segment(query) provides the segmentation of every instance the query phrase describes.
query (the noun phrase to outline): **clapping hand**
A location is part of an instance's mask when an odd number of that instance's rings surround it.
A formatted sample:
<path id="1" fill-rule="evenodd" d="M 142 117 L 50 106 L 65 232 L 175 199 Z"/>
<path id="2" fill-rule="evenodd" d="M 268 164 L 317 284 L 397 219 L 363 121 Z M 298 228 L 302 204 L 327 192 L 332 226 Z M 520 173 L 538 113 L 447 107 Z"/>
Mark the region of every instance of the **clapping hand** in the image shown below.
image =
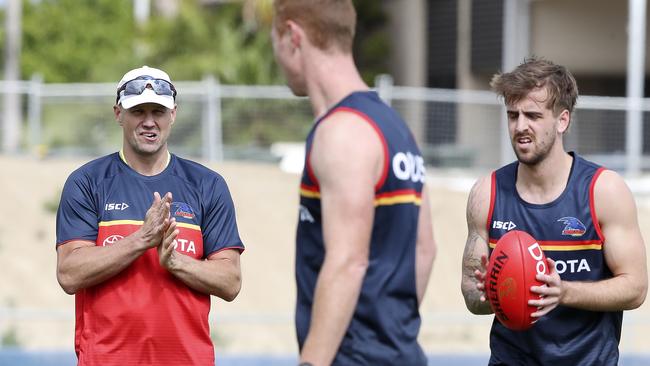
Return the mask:
<path id="1" fill-rule="evenodd" d="M 175 218 L 172 218 L 165 232 L 161 243 L 157 249 L 161 266 L 169 270 L 172 269 L 178 254 L 176 252 L 174 243 L 177 236 L 179 232 Z"/>
<path id="2" fill-rule="evenodd" d="M 144 222 L 140 230 L 141 237 L 147 249 L 155 247 L 161 243 L 163 236 L 169 225 L 170 221 L 170 207 L 172 200 L 172 195 L 169 191 L 162 199 L 158 192 L 154 192 L 154 200 L 151 206 L 148 210 L 145 216 Z"/>

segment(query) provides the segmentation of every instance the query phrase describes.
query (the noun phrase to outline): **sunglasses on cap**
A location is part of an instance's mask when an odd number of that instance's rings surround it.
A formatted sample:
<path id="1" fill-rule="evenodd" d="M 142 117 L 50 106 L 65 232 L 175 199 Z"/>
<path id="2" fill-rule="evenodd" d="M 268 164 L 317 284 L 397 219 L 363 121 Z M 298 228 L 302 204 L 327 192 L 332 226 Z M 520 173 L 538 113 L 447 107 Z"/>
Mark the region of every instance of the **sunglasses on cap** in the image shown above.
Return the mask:
<path id="1" fill-rule="evenodd" d="M 123 96 L 138 95 L 142 94 L 149 84 L 152 90 L 158 95 L 162 95 L 171 96 L 175 99 L 177 92 L 174 86 L 168 80 L 154 78 L 146 75 L 145 76 L 141 76 L 126 82 L 117 90 L 117 96 L 116 103 L 119 103 L 120 96 L 121 92 L 124 92 Z"/>

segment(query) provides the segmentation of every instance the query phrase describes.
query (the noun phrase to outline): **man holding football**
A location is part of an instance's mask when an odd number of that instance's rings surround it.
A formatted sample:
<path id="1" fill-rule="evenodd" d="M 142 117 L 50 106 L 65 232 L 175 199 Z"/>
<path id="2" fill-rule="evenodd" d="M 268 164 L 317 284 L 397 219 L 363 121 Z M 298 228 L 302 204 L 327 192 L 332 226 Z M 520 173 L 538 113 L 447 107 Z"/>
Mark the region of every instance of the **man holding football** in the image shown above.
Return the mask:
<path id="1" fill-rule="evenodd" d="M 525 231 L 538 241 L 548 259 L 550 275 L 536 274 L 544 286 L 531 286 L 530 291 L 538 296 L 527 303 L 538 308 L 532 315 L 537 321 L 532 328 L 521 332 L 508 329 L 495 319 L 490 333 L 491 365 L 535 364 L 552 365 L 616 365 L 619 357 L 618 345 L 620 339 L 623 311 L 637 308 L 644 302 L 647 291 L 647 274 L 645 246 L 640 232 L 634 199 L 623 179 L 616 173 L 584 159 L 575 153 L 564 151 L 563 136 L 568 130 L 578 94 L 575 79 L 566 68 L 541 58 L 529 58 L 511 72 L 493 76 L 491 87 L 505 101 L 509 134 L 517 160 L 478 180 L 470 192 L 467 207 L 468 236 L 463 256 L 462 291 L 468 309 L 475 314 L 491 314 L 492 310 L 486 300 L 484 283 L 487 258 L 499 239 L 512 229 Z"/>

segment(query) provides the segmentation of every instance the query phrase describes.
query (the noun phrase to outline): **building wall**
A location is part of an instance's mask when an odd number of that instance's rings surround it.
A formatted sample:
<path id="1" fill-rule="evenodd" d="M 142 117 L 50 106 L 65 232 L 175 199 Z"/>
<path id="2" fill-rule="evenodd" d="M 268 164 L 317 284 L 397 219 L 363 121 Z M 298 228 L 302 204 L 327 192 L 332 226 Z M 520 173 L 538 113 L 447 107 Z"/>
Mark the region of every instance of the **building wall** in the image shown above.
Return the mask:
<path id="1" fill-rule="evenodd" d="M 625 78 L 627 58 L 627 38 L 628 2 L 623 0 L 616 1 L 608 0 L 530 0 L 530 53 L 544 57 L 566 66 L 575 74 L 580 77 L 609 79 L 614 78 Z M 456 0 L 458 4 L 457 33 L 457 59 L 456 70 L 457 89 L 488 89 L 489 74 L 472 72 L 471 58 L 472 38 L 471 0 Z M 650 27 L 646 27 L 646 48 L 650 47 Z M 650 74 L 650 57 L 645 57 L 646 71 Z M 414 41 L 401 47 L 418 47 Z M 394 66 L 408 68 L 408 65 Z M 428 0 L 434 2 L 441 0 Z"/>
<path id="2" fill-rule="evenodd" d="M 456 6 L 456 25 L 445 22 L 425 25 L 429 37 L 413 37 L 411 27 L 422 30 L 420 15 L 414 18 L 415 5 L 407 0 L 392 0 L 385 2 L 392 6 L 389 10 L 394 19 L 399 19 L 391 30 L 394 45 L 399 45 L 394 52 L 401 61 L 392 64 L 397 85 L 425 85 L 429 87 L 448 87 L 448 76 L 453 78 L 454 88 L 466 90 L 488 90 L 490 77 L 503 69 L 494 42 L 502 42 L 497 32 L 504 20 L 498 9 L 504 0 L 426 0 L 426 6 L 442 11 Z M 529 52 L 521 53 L 519 63 L 527 55 L 541 56 L 568 67 L 577 79 L 581 95 L 625 96 L 627 50 L 628 0 L 518 0 L 518 11 L 529 5 Z M 454 145 L 462 149 L 468 147 L 485 153 L 478 154 L 477 159 L 492 162 L 499 149 L 510 150 L 504 130 L 495 127 L 494 123 L 505 119 L 502 112 L 495 109 L 487 110 L 475 105 L 458 105 L 449 116 L 425 115 L 426 142 L 432 145 Z M 618 151 L 623 148 L 619 139 L 612 139 L 610 128 L 620 129 L 620 126 L 610 127 L 612 115 L 577 111 L 573 119 L 588 121 L 590 126 L 603 126 L 593 129 L 594 139 L 607 151 Z M 439 48 L 441 42 L 430 35 L 441 30 L 456 38 L 454 67 L 445 68 L 446 58 L 431 60 L 449 49 L 445 47 Z M 440 135 L 437 130 L 453 129 L 450 141 L 437 139 Z M 645 135 L 644 150 L 650 150 L 650 128 Z M 435 61 L 443 63 L 434 69 L 437 74 L 432 78 L 430 65 Z M 645 95 L 650 96 L 650 79 L 646 77 Z M 650 74 L 650 57 L 645 56 L 646 74 Z M 435 21 L 436 13 L 430 12 L 425 22 Z M 646 51 L 650 42 L 650 33 L 646 25 Z M 571 147 L 588 153 L 588 147 L 579 145 Z M 476 41 L 481 39 L 486 47 L 477 47 Z M 422 60 L 428 69 L 423 76 Z M 476 32 L 481 26 L 487 29 Z M 621 115 L 614 118 L 620 121 Z"/>
<path id="3" fill-rule="evenodd" d="M 576 74 L 607 75 L 625 75 L 626 70 L 627 38 L 627 1 L 595 0 L 540 0 L 531 2 L 531 52 L 543 56 L 566 66 Z M 650 64 L 646 57 L 646 66 Z"/>

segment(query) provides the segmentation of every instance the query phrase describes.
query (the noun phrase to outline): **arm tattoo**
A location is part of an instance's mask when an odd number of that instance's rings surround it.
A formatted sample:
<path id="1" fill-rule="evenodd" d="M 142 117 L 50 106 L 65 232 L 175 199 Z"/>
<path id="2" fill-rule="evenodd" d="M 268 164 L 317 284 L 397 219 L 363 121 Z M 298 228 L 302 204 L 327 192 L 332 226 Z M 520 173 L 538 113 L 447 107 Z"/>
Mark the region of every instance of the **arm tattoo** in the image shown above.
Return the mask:
<path id="1" fill-rule="evenodd" d="M 484 252 L 481 247 L 486 245 L 485 240 L 479 235 L 476 224 L 478 221 L 476 216 L 479 211 L 480 204 L 475 196 L 476 192 L 472 190 L 469 200 L 467 212 L 468 236 L 463 255 L 462 289 L 467 308 L 473 313 L 478 314 L 487 314 L 492 313 L 488 301 L 481 301 L 482 292 L 476 289 L 477 280 L 474 274 L 475 270 L 482 270 L 481 259 L 481 253 Z"/>

